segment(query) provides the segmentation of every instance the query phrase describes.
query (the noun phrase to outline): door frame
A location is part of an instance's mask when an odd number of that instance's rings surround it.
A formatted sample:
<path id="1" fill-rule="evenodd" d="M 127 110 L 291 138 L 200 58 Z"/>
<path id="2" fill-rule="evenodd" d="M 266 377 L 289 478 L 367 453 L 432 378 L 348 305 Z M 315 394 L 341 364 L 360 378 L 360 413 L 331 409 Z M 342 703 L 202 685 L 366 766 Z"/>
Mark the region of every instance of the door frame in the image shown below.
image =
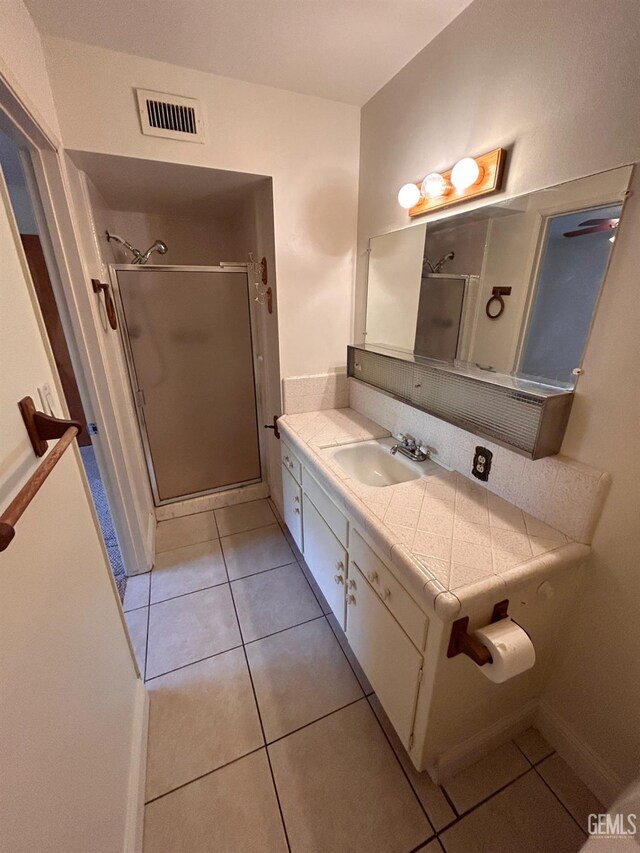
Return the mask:
<path id="1" fill-rule="evenodd" d="M 30 152 L 23 159 L 26 183 L 31 197 L 49 272 L 83 405 L 88 421 L 98 424 L 99 441 L 95 442 L 97 461 L 109 501 L 119 545 L 128 575 L 143 573 L 152 569 L 155 547 L 155 513 L 150 488 L 146 507 L 133 496 L 130 484 L 131 476 L 122 449 L 131 438 L 130 429 L 114 405 L 102 329 L 94 321 L 91 300 L 96 298 L 87 285 L 89 278 L 74 216 L 69 182 L 60 141 L 43 124 L 37 115 L 21 97 L 18 87 L 0 70 L 0 127 Z M 67 416 L 65 396 L 58 387 L 59 396 Z M 78 286 L 79 282 L 85 282 L 85 287 Z M 136 433 L 133 440 L 140 440 Z"/>

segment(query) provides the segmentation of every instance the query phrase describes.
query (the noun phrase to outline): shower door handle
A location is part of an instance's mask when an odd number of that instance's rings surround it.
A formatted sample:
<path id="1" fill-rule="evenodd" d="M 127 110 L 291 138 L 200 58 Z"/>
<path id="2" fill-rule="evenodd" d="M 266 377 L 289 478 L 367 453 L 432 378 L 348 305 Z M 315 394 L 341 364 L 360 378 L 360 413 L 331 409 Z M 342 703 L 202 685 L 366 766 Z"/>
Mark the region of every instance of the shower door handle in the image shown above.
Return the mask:
<path id="1" fill-rule="evenodd" d="M 115 306 L 111 294 L 109 285 L 101 282 L 97 279 L 91 279 L 93 291 L 98 294 L 102 291 L 104 293 L 105 307 L 107 317 L 112 330 L 117 330 L 117 319 Z"/>
<path id="2" fill-rule="evenodd" d="M 279 415 L 273 415 L 273 425 L 264 425 L 264 429 L 270 429 L 274 430 L 274 434 L 277 439 L 280 439 L 280 433 L 278 429 L 277 422 Z"/>

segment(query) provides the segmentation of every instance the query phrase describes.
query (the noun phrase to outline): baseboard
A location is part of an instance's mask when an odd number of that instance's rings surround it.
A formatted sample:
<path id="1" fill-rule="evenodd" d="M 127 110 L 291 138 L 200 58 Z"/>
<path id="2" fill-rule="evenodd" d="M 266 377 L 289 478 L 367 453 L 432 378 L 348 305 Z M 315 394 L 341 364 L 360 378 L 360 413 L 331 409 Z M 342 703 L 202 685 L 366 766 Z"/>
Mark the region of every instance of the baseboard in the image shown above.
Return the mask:
<path id="1" fill-rule="evenodd" d="M 141 679 L 139 679 L 137 688 L 136 703 L 132 731 L 131 755 L 127 815 L 125 830 L 125 840 L 124 849 L 125 853 L 142 853 L 146 774 L 149 707 L 148 694 Z"/>
<path id="2" fill-rule="evenodd" d="M 169 519 L 190 515 L 223 507 L 269 497 L 270 491 L 269 483 L 263 482 L 226 490 L 157 507 L 155 513 L 158 522 Z"/>
<path id="3" fill-rule="evenodd" d="M 532 723 L 536 713 L 537 705 L 537 699 L 530 702 L 454 747 L 439 755 L 436 761 L 426 767 L 435 784 L 442 784 L 501 745 L 528 728 Z"/>
<path id="4" fill-rule="evenodd" d="M 620 794 L 624 786 L 622 780 L 607 764 L 575 731 L 545 700 L 539 702 L 538 712 L 535 719 L 535 724 L 543 735 L 601 802 L 608 808 Z"/>

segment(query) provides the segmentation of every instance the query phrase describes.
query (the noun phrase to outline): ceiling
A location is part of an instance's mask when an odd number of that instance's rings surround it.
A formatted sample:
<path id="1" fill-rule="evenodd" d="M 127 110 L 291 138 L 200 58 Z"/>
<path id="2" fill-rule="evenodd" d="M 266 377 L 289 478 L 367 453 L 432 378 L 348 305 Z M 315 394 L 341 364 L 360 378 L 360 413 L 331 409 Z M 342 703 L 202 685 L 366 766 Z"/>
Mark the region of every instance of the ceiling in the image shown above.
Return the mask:
<path id="1" fill-rule="evenodd" d="M 29 0 L 25 2 L 41 32 L 123 52 L 252 82 L 357 105 L 365 103 L 468 5 L 472 0 L 153 0 Z"/>
<path id="2" fill-rule="evenodd" d="M 257 183 L 270 179 L 257 175 L 104 154 L 67 151 L 78 168 L 85 171 L 111 210 L 151 213 L 190 217 L 231 215 L 252 195 Z"/>

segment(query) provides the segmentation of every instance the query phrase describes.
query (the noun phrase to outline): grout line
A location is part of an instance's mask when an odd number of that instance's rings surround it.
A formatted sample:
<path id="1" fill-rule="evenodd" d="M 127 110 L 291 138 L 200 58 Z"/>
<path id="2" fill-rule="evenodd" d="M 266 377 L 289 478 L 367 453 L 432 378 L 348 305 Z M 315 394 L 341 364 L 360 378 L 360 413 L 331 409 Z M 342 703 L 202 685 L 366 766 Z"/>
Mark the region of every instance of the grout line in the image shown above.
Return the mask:
<path id="1" fill-rule="evenodd" d="M 267 746 L 271 746 L 285 739 L 290 736 L 299 732 L 345 709 L 362 701 L 366 701 L 366 697 L 364 695 L 353 700 L 302 725 L 272 740 L 267 742 Z"/>
<path id="2" fill-rule="evenodd" d="M 170 553 L 174 551 L 183 549 L 211 542 L 221 541 L 218 535 L 217 537 L 209 538 L 202 540 L 198 540 L 185 543 L 173 547 L 160 550 L 156 549 L 154 556 L 156 559 L 161 555 Z"/>
<path id="3" fill-rule="evenodd" d="M 145 683 L 178 671 L 188 667 L 216 657 L 229 652 L 242 648 L 242 644 L 239 644 L 220 651 L 215 653 L 179 666 L 172 669 L 147 678 Z"/>
<path id="4" fill-rule="evenodd" d="M 291 853 L 291 847 L 289 839 L 285 820 L 269 752 L 266 748 L 266 737 L 262 717 L 246 648 L 244 644 L 244 639 L 232 587 L 224 554 L 224 550 L 222 550 L 223 560 L 229 584 L 231 598 L 240 634 L 241 642 L 246 665 L 260 727 L 270 773 L 285 839 L 289 853 Z"/>
<path id="5" fill-rule="evenodd" d="M 261 524 L 228 533 L 222 534 L 216 520 L 216 527 L 218 531 L 220 539 L 238 535 L 244 533 L 253 531 L 267 527 L 271 527 L 279 523 L 277 518 L 274 513 L 274 519 L 265 524 Z"/>
<path id="6" fill-rule="evenodd" d="M 460 814 L 453 801 L 446 790 L 444 785 L 438 785 L 444 797 L 455 815 L 455 819 L 450 823 L 454 823 L 460 816 Z"/>
<path id="7" fill-rule="evenodd" d="M 149 575 L 149 586 L 147 598 L 148 599 L 147 612 L 147 626 L 145 648 L 144 666 L 141 668 L 141 672 L 143 681 L 143 685 L 146 684 L 147 665 L 149 650 L 149 639 L 151 615 L 150 603 L 151 595 L 151 569 Z"/>
<path id="8" fill-rule="evenodd" d="M 281 565 L 270 567 L 266 569 L 261 569 L 255 572 L 236 578 L 230 579 L 229 582 L 233 584 L 238 581 L 241 581 L 259 574 L 263 574 L 274 569 L 281 568 L 285 566 L 292 565 L 298 562 L 294 559 L 290 561 Z M 226 559 L 225 561 L 225 567 L 226 565 Z M 223 555 L 224 558 L 224 552 Z"/>
<path id="9" fill-rule="evenodd" d="M 537 761 L 532 761 L 526 754 L 516 741 L 514 738 L 511 742 L 512 742 L 522 754 L 532 767 L 535 767 L 556 753 L 556 750 L 552 749 L 550 753 L 546 755 L 542 758 Z"/>
<path id="10" fill-rule="evenodd" d="M 447 829 L 473 812 L 501 793 L 528 774 L 535 771 L 535 768 L 530 767 L 496 790 L 482 800 L 472 806 L 465 811 L 458 813 L 454 806 L 454 809 L 458 815 L 458 819 L 447 826 L 445 829 Z M 444 786 L 441 786 L 442 791 L 444 792 L 453 807 L 453 804 L 445 790 Z M 441 832 L 445 832 L 444 828 Z"/>
<path id="11" fill-rule="evenodd" d="M 544 778 L 535 765 L 533 769 L 538 777 L 548 789 L 580 830 L 587 838 L 589 835 L 570 811 L 560 797 L 551 786 Z"/>
<path id="12" fill-rule="evenodd" d="M 229 581 L 225 580 L 218 583 L 202 587 L 195 590 L 191 590 L 187 592 L 177 594 L 160 600 L 151 602 L 149 606 L 151 607 L 180 598 L 196 594 L 200 592 L 226 585 Z"/>
<path id="13" fill-rule="evenodd" d="M 345 650 L 341 641 L 329 618 L 329 614 L 324 614 L 325 617 L 333 634 L 351 669 L 366 699 L 367 698 L 375 693 L 371 685 L 371 692 L 368 694 L 364 684 L 363 685 L 357 672 Z M 330 615 L 337 619 L 337 616 L 336 618 L 332 611 Z M 366 674 L 362 671 L 365 677 L 366 679 Z M 346 641 L 346 634 L 345 639 Z"/>
<path id="14" fill-rule="evenodd" d="M 396 760 L 413 794 L 425 816 L 432 831 L 432 835 L 420 844 L 417 849 L 424 844 L 436 836 L 436 830 L 432 823 L 427 811 L 411 781 L 397 752 L 383 725 L 375 712 L 370 700 L 370 696 L 367 696 L 366 699 L 370 709 L 388 744 L 394 757 Z"/>
<path id="15" fill-rule="evenodd" d="M 172 789 L 145 801 L 145 807 L 198 781 L 243 759 L 249 756 L 259 752 L 264 749 L 266 750 L 265 745 L 261 746 L 247 752 L 229 761 L 179 785 Z"/>
<path id="16" fill-rule="evenodd" d="M 437 841 L 439 844 L 439 840 L 434 830 L 434 834 L 422 841 L 415 847 L 410 850 L 409 853 L 418 853 L 428 844 L 433 841 Z"/>
<path id="17" fill-rule="evenodd" d="M 252 640 L 248 640 L 243 644 L 246 646 L 253 644 L 293 629 L 324 618 L 324 614 L 320 614 L 320 615 L 286 627 Z"/>

